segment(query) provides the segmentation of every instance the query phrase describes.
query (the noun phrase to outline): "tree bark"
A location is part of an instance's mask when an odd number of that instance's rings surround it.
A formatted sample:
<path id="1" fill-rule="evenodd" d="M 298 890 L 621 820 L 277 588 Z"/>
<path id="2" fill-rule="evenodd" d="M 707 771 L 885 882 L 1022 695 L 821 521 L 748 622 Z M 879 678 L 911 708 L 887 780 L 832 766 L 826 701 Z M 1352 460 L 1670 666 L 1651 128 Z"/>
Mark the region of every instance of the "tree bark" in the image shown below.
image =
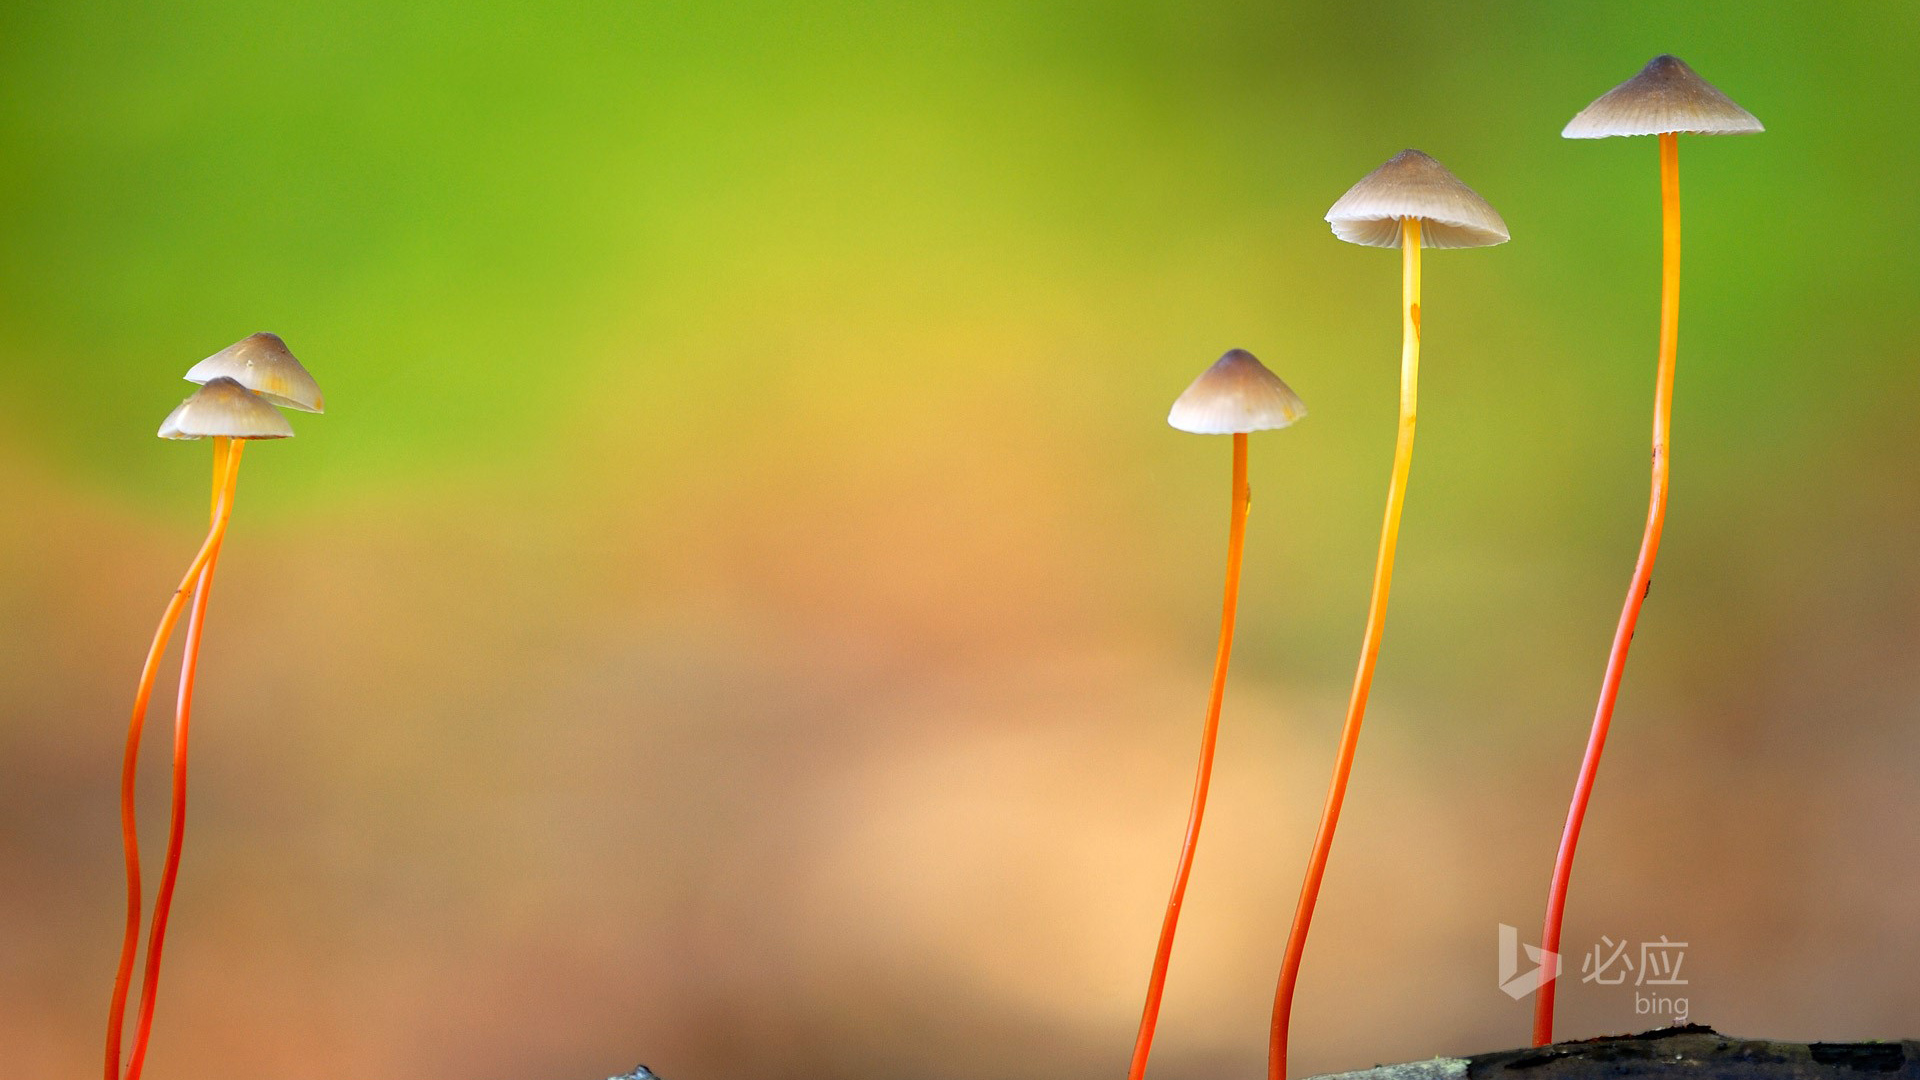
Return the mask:
<path id="1" fill-rule="evenodd" d="M 1898 1041 L 1855 1043 L 1788 1043 L 1728 1037 L 1702 1025 L 1685 1025 L 1626 1036 L 1613 1036 L 1456 1058 L 1443 1058 L 1329 1075 L 1320 1080 L 1920 1080 L 1920 1041 Z"/>

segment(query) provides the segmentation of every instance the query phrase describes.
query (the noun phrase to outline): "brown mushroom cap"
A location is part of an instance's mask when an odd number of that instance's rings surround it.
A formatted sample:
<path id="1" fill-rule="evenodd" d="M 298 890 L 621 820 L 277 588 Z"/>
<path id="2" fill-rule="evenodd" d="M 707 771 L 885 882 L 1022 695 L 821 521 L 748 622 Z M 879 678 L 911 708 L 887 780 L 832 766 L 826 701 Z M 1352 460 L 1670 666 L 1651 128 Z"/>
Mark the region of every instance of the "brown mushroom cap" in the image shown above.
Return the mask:
<path id="1" fill-rule="evenodd" d="M 1563 130 L 1563 138 L 1585 138 L 1673 133 L 1718 134 L 1763 132 L 1764 128 L 1760 121 L 1695 72 L 1685 62 L 1672 55 L 1660 55 L 1649 62 L 1641 72 L 1599 97 L 1572 119 Z"/>
<path id="2" fill-rule="evenodd" d="M 194 365 L 184 376 L 189 382 L 204 383 L 218 377 L 231 378 L 277 405 L 302 411 L 320 413 L 324 411 L 324 401 L 317 383 L 276 334 L 261 332 L 250 335 Z"/>
<path id="3" fill-rule="evenodd" d="M 1408 149 L 1398 154 L 1353 185 L 1325 215 L 1338 239 L 1367 246 L 1400 247 L 1402 239 L 1402 220 L 1412 218 L 1421 220 L 1421 245 L 1436 248 L 1458 248 L 1496 245 L 1510 240 L 1507 228 L 1499 214 L 1481 197 L 1436 160 L 1418 150 Z"/>
<path id="4" fill-rule="evenodd" d="M 1176 429 L 1197 434 L 1236 434 L 1287 427 L 1307 414 L 1305 405 L 1296 393 L 1249 352 L 1233 348 L 1195 379 L 1173 404 L 1167 422 Z"/>
<path id="5" fill-rule="evenodd" d="M 290 438 L 295 434 L 286 418 L 262 396 L 248 390 L 234 379 L 222 376 L 211 379 L 176 407 L 161 424 L 158 435 L 167 439 L 197 439 L 211 437 L 250 439 Z"/>

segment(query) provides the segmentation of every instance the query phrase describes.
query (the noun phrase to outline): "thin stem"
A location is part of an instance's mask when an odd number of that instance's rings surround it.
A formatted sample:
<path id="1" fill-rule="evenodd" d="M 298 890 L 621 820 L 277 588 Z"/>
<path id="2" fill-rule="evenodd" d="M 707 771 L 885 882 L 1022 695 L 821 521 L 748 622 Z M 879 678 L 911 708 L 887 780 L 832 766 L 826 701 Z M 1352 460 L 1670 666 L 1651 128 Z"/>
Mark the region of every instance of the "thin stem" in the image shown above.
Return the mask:
<path id="1" fill-rule="evenodd" d="M 1587 747 L 1581 764 L 1554 867 L 1542 936 L 1543 964 L 1558 964 L 1561 930 L 1574 857 L 1584 817 L 1596 777 L 1639 614 L 1648 593 L 1663 528 L 1670 469 L 1670 419 L 1677 346 L 1681 236 L 1677 137 L 1672 132 L 1659 135 L 1663 238 L 1661 310 L 1652 445 L 1651 485 L 1648 514 L 1643 538 L 1609 656 Z M 1552 1043 L 1556 980 L 1549 978 L 1537 993 L 1533 1038 L 1535 1046 Z"/>
<path id="2" fill-rule="evenodd" d="M 1188 823 L 1149 981 L 1145 1005 L 1128 1076 L 1129 1080 L 1140 1080 L 1144 1076 L 1160 1006 L 1176 928 L 1192 866 L 1207 797 L 1233 637 L 1249 500 L 1247 472 L 1247 434 L 1233 434 L 1232 486 L 1227 561 L 1221 627 Z"/>
<path id="3" fill-rule="evenodd" d="M 105 1080 L 119 1080 L 125 1008 L 138 946 L 142 911 L 141 873 L 134 796 L 140 745 L 145 718 L 160 660 L 200 573 L 218 547 L 231 513 L 231 474 L 225 498 L 217 505 L 209 532 L 169 601 L 146 656 L 132 709 L 121 782 L 121 822 L 127 881 L 127 913 L 122 948 L 111 998 L 105 1048 Z"/>
<path id="4" fill-rule="evenodd" d="M 213 577 L 224 536 L 217 540 L 196 583 L 186 631 L 177 700 L 168 845 L 150 927 L 134 1043 L 126 1076 L 127 1080 L 137 1080 L 141 1076 L 149 1042 L 170 907 L 176 884 L 184 839 L 190 718 L 200 645 Z M 243 442 L 224 438 L 214 439 L 212 515 L 217 521 L 221 498 L 232 499 Z"/>
<path id="5" fill-rule="evenodd" d="M 1362 648 L 1327 798 L 1303 883 L 1278 982 L 1270 1032 L 1269 1080 L 1285 1080 L 1291 1009 L 1310 925 L 1325 871 L 1351 771 L 1384 628 L 1400 521 L 1409 477 L 1417 418 L 1417 383 L 1420 339 L 1421 229 L 1419 218 L 1402 220 L 1403 282 L 1403 353 L 1398 429 L 1390 483 Z"/>

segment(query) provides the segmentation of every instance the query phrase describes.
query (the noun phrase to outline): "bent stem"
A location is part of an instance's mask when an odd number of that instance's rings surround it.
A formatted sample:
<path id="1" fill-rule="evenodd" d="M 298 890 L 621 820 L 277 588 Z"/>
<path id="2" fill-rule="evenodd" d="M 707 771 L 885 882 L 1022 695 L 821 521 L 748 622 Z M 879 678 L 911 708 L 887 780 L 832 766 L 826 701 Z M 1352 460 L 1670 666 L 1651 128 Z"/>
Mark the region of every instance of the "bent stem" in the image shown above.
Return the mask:
<path id="1" fill-rule="evenodd" d="M 1402 219 L 1403 283 L 1403 352 L 1398 430 L 1388 497 L 1360 658 L 1328 793 L 1293 922 L 1277 988 L 1270 1033 L 1269 1080 L 1285 1080 L 1291 1007 L 1307 938 L 1351 772 L 1384 627 L 1398 534 L 1410 469 L 1417 418 L 1417 384 L 1420 338 L 1421 226 L 1418 218 Z"/>
<path id="2" fill-rule="evenodd" d="M 121 823 L 127 882 L 127 913 L 123 942 L 111 998 L 105 1049 L 105 1080 L 119 1080 L 125 1008 L 138 946 L 142 911 L 142 887 L 134 795 L 140 745 L 145 718 L 160 661 L 192 589 L 219 546 L 231 515 L 233 484 L 237 470 L 229 468 L 220 499 L 216 500 L 211 528 L 164 611 L 143 666 L 131 714 L 121 782 Z M 230 458 L 237 465 L 239 446 L 235 443 Z"/>
<path id="3" fill-rule="evenodd" d="M 175 891 L 184 838 L 190 717 L 200 645 L 213 577 L 224 536 L 217 539 L 195 585 L 183 648 L 182 665 L 177 698 L 168 845 L 150 927 L 134 1043 L 126 1076 L 128 1080 L 137 1080 L 142 1075 L 156 1003 L 158 982 L 172 898 Z M 231 499 L 236 482 L 242 441 L 216 437 L 214 444 L 212 515 L 217 519 L 222 495 Z"/>
<path id="4" fill-rule="evenodd" d="M 1190 873 L 1206 803 L 1233 636 L 1249 497 L 1247 474 L 1247 434 L 1233 434 L 1232 486 L 1227 563 L 1221 628 L 1189 818 L 1168 906 L 1165 914 L 1150 977 L 1145 1005 L 1128 1076 L 1129 1080 L 1140 1080 L 1144 1075 L 1159 1012 L 1174 937 Z"/>
<path id="5" fill-rule="evenodd" d="M 1647 595 L 1663 528 L 1670 472 L 1670 418 L 1676 357 L 1681 243 L 1677 137 L 1674 133 L 1659 134 L 1661 178 L 1663 247 L 1661 308 L 1652 449 L 1652 473 L 1648 516 L 1639 553 L 1607 663 L 1593 724 L 1574 790 L 1554 868 L 1542 936 L 1543 963 L 1558 966 L 1562 924 L 1576 847 L 1600 762 L 1639 614 Z M 1537 992 L 1533 1044 L 1552 1043 L 1556 980 L 1549 976 Z"/>

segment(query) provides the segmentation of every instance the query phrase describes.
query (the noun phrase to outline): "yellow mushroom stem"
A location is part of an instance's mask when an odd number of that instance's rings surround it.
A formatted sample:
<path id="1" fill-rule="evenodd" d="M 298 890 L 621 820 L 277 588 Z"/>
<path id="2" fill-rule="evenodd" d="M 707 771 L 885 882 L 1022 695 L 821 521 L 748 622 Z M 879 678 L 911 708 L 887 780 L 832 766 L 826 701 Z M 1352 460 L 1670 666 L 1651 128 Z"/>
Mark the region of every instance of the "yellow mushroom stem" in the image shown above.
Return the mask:
<path id="1" fill-rule="evenodd" d="M 1287 944 L 1272 1013 L 1269 1061 L 1269 1080 L 1286 1080 L 1290 1013 L 1310 925 L 1325 871 L 1355 756 L 1385 622 L 1399 528 L 1409 475 L 1416 428 L 1418 367 L 1421 332 L 1421 219 L 1408 217 L 1401 220 L 1403 263 L 1403 344 L 1398 429 L 1389 490 L 1361 653 L 1330 785 Z"/>

